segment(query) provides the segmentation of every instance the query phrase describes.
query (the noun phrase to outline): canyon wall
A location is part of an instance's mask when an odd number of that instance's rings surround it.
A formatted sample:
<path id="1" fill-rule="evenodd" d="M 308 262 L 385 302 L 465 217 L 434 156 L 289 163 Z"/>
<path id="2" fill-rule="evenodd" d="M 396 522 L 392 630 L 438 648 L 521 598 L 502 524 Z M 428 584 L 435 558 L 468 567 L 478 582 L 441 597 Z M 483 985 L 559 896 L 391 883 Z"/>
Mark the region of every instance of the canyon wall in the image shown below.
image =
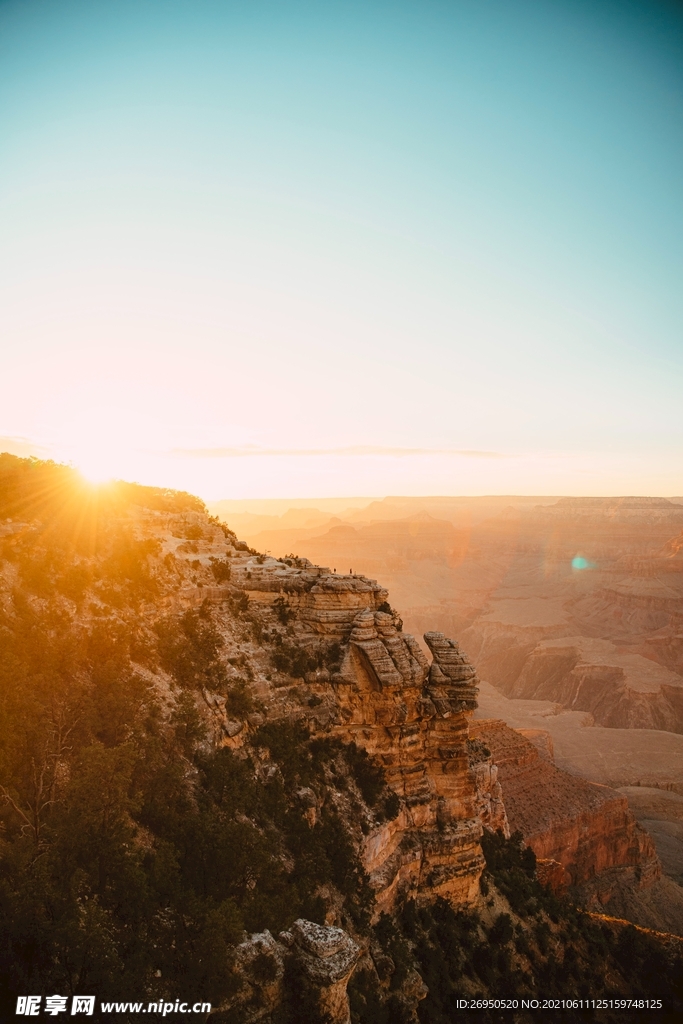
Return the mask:
<path id="1" fill-rule="evenodd" d="M 683 733 L 683 676 L 637 652 L 621 648 L 608 640 L 582 636 L 544 638 L 539 629 L 516 627 L 493 621 L 470 627 L 465 633 L 468 645 L 474 652 L 482 675 L 508 697 L 535 700 L 553 700 L 569 710 L 589 712 L 597 725 L 613 728 L 652 729 Z"/>
<path id="2" fill-rule="evenodd" d="M 470 734 L 485 743 L 498 767 L 510 829 L 520 831 L 539 859 L 541 874 L 557 889 L 571 888 L 593 902 L 608 903 L 616 887 L 626 885 L 638 889 L 648 888 L 661 877 L 661 868 L 650 836 L 636 821 L 625 797 L 610 788 L 587 782 L 557 768 L 551 761 L 551 747 L 540 734 L 527 737 L 498 720 L 476 720 L 471 723 Z"/>

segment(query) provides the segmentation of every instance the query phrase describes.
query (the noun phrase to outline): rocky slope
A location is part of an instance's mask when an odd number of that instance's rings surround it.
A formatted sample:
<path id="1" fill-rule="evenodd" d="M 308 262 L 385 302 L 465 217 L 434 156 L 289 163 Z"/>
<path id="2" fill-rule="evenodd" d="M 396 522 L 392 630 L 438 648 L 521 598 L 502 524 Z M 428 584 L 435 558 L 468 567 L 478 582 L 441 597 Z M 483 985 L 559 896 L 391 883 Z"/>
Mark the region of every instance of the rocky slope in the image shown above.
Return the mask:
<path id="1" fill-rule="evenodd" d="M 510 728 L 502 721 L 479 719 L 472 723 L 471 734 L 486 744 L 497 764 L 510 828 L 519 830 L 541 861 L 551 861 L 562 865 L 562 886 L 580 888 L 590 882 L 592 891 L 603 904 L 608 902 L 615 869 L 621 869 L 636 888 L 647 888 L 661 876 L 661 869 L 650 837 L 637 823 L 629 810 L 627 800 L 616 791 L 587 782 L 558 769 L 548 757 L 548 744 L 541 746 L 542 734 L 528 737 Z"/>
<path id="2" fill-rule="evenodd" d="M 574 900 L 591 909 L 628 919 L 646 927 L 683 935 L 683 891 L 674 878 L 664 876 L 659 858 L 661 838 L 657 832 L 657 847 L 647 829 L 657 829 L 659 823 L 646 817 L 657 793 L 665 811 L 677 810 L 678 795 L 659 790 L 635 789 L 636 797 L 629 799 L 629 791 L 618 791 L 603 785 L 595 785 L 556 767 L 553 761 L 553 741 L 545 730 L 513 730 L 500 720 L 476 719 L 471 725 L 471 734 L 486 744 L 498 766 L 510 828 L 519 831 L 537 855 L 539 874 L 557 892 L 570 892 Z M 675 876 L 677 864 L 676 824 L 658 811 L 667 840 L 660 851 L 667 857 L 668 874 Z M 641 807 L 640 825 L 631 807 Z"/>
<path id="3" fill-rule="evenodd" d="M 674 881 L 683 887 L 683 795 L 674 791 L 642 786 L 624 787 L 620 790 L 627 799 L 630 807 L 637 819 L 652 836 L 655 842 L 663 869 Z"/>
<path id="4" fill-rule="evenodd" d="M 537 700 L 553 700 L 569 710 L 590 712 L 595 723 L 610 728 L 658 729 L 670 732 L 683 732 L 683 677 L 639 654 L 632 653 L 607 640 L 577 636 L 532 641 L 530 627 L 513 629 L 500 622 L 486 621 L 468 632 L 469 640 L 476 646 L 482 670 L 507 697 Z"/>

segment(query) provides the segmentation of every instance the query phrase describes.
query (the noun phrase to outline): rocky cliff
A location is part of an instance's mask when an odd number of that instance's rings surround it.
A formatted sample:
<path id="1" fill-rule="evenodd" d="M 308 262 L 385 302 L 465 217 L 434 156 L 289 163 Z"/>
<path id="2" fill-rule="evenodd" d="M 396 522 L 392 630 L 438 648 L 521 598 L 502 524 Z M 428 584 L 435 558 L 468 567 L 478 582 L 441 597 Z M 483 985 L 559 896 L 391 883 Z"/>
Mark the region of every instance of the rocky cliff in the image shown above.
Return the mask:
<path id="1" fill-rule="evenodd" d="M 493 781 L 471 770 L 468 746 L 468 720 L 476 704 L 477 682 L 475 671 L 454 641 L 435 631 L 424 636 L 433 658 L 430 665 L 415 638 L 402 632 L 402 622 L 387 604 L 387 593 L 374 581 L 352 574 L 341 576 L 299 559 L 290 566 L 270 559 L 259 565 L 254 558 L 235 557 L 231 585 L 241 586 L 265 624 L 287 616 L 295 643 L 311 658 L 334 645 L 338 663 L 334 671 L 323 668 L 306 673 L 306 681 L 317 703 L 313 710 L 303 705 L 293 688 L 275 687 L 269 714 L 306 716 L 314 728 L 356 743 L 383 765 L 389 785 L 401 799 L 399 815 L 366 836 L 361 855 L 376 896 L 378 913 L 391 907 L 397 893 L 440 895 L 466 905 L 476 898 L 483 861 L 479 841 L 482 827 L 479 810 Z"/>
<path id="2" fill-rule="evenodd" d="M 608 904 L 616 888 L 626 884 L 635 889 L 651 887 L 661 876 L 661 868 L 649 835 L 636 821 L 624 796 L 608 787 L 589 783 L 557 768 L 550 759 L 552 746 L 542 743 L 541 734 L 528 737 L 496 720 L 476 720 L 471 725 L 471 735 L 486 743 L 498 767 L 510 829 L 520 831 L 539 859 L 542 872 L 553 887 L 561 891 L 572 887 L 578 896 L 592 903 Z"/>
<path id="3" fill-rule="evenodd" d="M 298 919 L 275 939 L 269 931 L 254 934 L 237 947 L 233 961 L 233 972 L 238 981 L 238 988 L 231 1001 L 231 1014 L 234 1018 L 238 1013 L 241 1024 L 254 1024 L 271 1019 L 272 1014 L 288 1002 L 294 1002 L 302 1020 L 308 1016 L 341 1024 L 350 1024 L 347 983 L 361 955 L 361 948 L 341 929 Z M 294 979 L 297 984 L 292 992 Z"/>
<path id="4" fill-rule="evenodd" d="M 535 700 L 551 700 L 570 710 L 589 712 L 597 725 L 613 728 L 637 728 L 683 733 L 683 679 L 680 674 L 632 650 L 620 648 L 608 640 L 582 636 L 546 638 L 541 630 L 528 627 L 516 627 L 494 621 L 469 629 L 467 636 L 484 676 L 508 697 Z"/>

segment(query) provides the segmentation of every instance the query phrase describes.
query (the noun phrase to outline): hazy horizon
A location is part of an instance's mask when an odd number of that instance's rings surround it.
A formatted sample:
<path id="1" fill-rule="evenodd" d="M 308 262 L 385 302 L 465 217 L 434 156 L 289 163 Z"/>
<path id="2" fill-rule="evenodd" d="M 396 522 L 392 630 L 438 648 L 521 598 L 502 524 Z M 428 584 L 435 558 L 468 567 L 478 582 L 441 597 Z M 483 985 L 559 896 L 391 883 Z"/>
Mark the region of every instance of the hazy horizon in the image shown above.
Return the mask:
<path id="1" fill-rule="evenodd" d="M 209 505 L 229 504 L 235 506 L 280 506 L 290 508 L 307 508 L 307 503 L 315 502 L 319 508 L 333 508 L 344 503 L 349 507 L 361 508 L 366 503 L 408 499 L 415 500 L 446 500 L 461 501 L 491 499 L 532 500 L 555 501 L 565 497 L 574 497 L 598 500 L 602 499 L 657 498 L 675 502 L 683 501 L 683 495 L 663 495 L 592 494 L 574 495 L 558 494 L 554 495 L 528 494 L 425 494 L 416 495 L 402 494 L 389 494 L 369 496 L 340 495 L 324 497 L 314 495 L 299 497 L 280 497 L 264 498 L 256 497 L 212 499 L 208 501 Z"/>

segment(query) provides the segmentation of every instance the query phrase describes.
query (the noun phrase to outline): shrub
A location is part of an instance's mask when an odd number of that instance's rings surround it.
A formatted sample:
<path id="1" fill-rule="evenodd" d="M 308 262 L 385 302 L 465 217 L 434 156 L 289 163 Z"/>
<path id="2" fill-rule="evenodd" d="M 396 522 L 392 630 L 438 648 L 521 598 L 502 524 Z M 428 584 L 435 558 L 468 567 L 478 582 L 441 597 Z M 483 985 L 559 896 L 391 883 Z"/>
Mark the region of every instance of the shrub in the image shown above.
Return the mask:
<path id="1" fill-rule="evenodd" d="M 330 671 L 334 671 L 338 669 L 341 661 L 343 652 L 341 645 L 337 642 L 332 642 L 324 651 L 324 662 Z"/>
<path id="2" fill-rule="evenodd" d="M 287 625 L 294 616 L 295 614 L 284 597 L 280 596 L 273 603 L 273 610 L 282 625 Z"/>
<path id="3" fill-rule="evenodd" d="M 226 697 L 226 712 L 232 717 L 238 719 L 243 719 L 254 710 L 254 700 L 244 680 L 238 680 L 230 685 Z"/>
<path id="4" fill-rule="evenodd" d="M 489 942 L 498 945 L 505 945 L 510 942 L 513 936 L 513 928 L 511 919 L 509 914 L 505 913 L 500 913 L 496 919 L 488 934 Z"/>
<path id="5" fill-rule="evenodd" d="M 386 819 L 390 821 L 395 819 L 397 817 L 400 810 L 400 799 L 394 791 L 391 791 L 384 802 L 384 812 Z"/>
<path id="6" fill-rule="evenodd" d="M 248 596 L 245 591 L 242 590 L 237 592 L 234 596 L 228 599 L 229 606 L 234 613 L 239 616 L 244 614 L 248 609 L 249 602 L 248 600 Z"/>
<path id="7" fill-rule="evenodd" d="M 203 530 L 199 524 L 188 524 L 183 527 L 183 534 L 186 539 L 192 541 L 203 539 Z"/>
<path id="8" fill-rule="evenodd" d="M 294 644 L 283 642 L 277 650 L 272 654 L 272 661 L 275 668 L 290 675 L 294 678 L 302 678 L 307 672 L 314 671 L 318 666 L 318 658 L 311 654 L 304 648 Z"/>
<path id="9" fill-rule="evenodd" d="M 507 898 L 513 911 L 523 916 L 533 913 L 541 902 L 552 901 L 535 878 L 535 867 L 536 859 L 532 849 L 525 846 L 520 832 L 516 832 L 507 840 L 499 829 L 496 833 L 485 831 L 481 841 L 488 871 L 500 892 Z"/>
<path id="10" fill-rule="evenodd" d="M 219 559 L 212 557 L 211 562 L 211 571 L 217 583 L 227 582 L 231 576 L 231 568 L 230 563 L 227 558 Z"/>
<path id="11" fill-rule="evenodd" d="M 382 767 L 371 759 L 364 749 L 357 747 L 355 743 L 350 743 L 346 749 L 346 757 L 356 782 L 365 802 L 371 807 L 377 806 L 380 797 L 383 793 L 386 785 L 384 771 Z"/>
<path id="12" fill-rule="evenodd" d="M 277 976 L 277 962 L 274 956 L 264 951 L 260 951 L 251 963 L 250 968 L 250 972 L 255 979 L 262 984 L 267 984 L 275 980 Z"/>
<path id="13" fill-rule="evenodd" d="M 177 619 L 166 619 L 157 624 L 159 658 L 163 668 L 170 673 L 179 685 L 192 688 L 204 688 L 221 692 L 225 689 L 227 678 L 226 670 L 219 658 L 219 652 L 225 642 L 213 623 L 208 605 L 205 601 L 199 611 L 189 609 Z"/>

